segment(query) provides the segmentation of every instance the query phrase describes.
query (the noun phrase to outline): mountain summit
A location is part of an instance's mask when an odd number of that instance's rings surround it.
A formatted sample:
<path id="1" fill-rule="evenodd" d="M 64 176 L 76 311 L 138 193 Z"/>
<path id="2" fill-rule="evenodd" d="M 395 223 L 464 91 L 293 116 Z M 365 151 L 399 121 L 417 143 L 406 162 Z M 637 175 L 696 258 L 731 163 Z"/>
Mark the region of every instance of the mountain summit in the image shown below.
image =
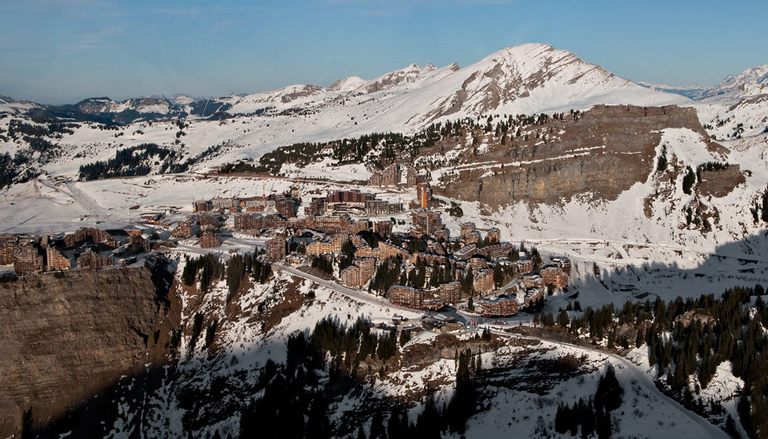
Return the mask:
<path id="1" fill-rule="evenodd" d="M 703 98 L 722 97 L 738 99 L 742 99 L 768 93 L 768 64 L 760 66 L 752 67 L 737 75 L 731 75 L 725 78 L 721 83 L 705 92 Z"/>
<path id="2" fill-rule="evenodd" d="M 532 43 L 502 49 L 463 69 L 454 64 L 439 68 L 429 64 L 422 67 L 414 64 L 369 80 L 352 77 L 338 81 L 326 88 L 315 86 L 292 86 L 273 91 L 218 99 L 227 106 L 228 114 L 252 114 L 267 111 L 312 111 L 318 118 L 337 126 L 353 116 L 359 128 L 368 127 L 372 130 L 415 129 L 444 118 L 476 117 L 488 113 L 526 113 L 563 111 L 587 108 L 597 104 L 662 105 L 688 103 L 688 98 L 649 89 L 617 76 L 600 66 L 588 63 L 571 53 L 545 44 Z M 357 116 L 350 115 L 350 104 L 354 106 Z"/>
<path id="3" fill-rule="evenodd" d="M 311 119 L 315 125 L 325 131 L 348 127 L 356 133 L 390 131 L 412 131 L 442 119 L 482 116 L 489 113 L 519 113 L 560 112 L 572 109 L 585 109 L 597 104 L 628 104 L 649 106 L 687 103 L 691 101 L 681 96 L 650 89 L 616 76 L 602 67 L 584 61 L 572 53 L 546 44 L 531 43 L 502 49 L 463 69 L 455 63 L 439 68 L 431 64 L 421 66 L 413 64 L 369 80 L 352 76 L 338 81 L 327 87 L 303 84 L 293 85 L 275 90 L 203 100 L 130 99 L 120 102 L 103 99 L 90 99 L 66 108 L 47 107 L 55 114 L 77 119 L 77 110 L 92 120 L 102 113 L 122 124 L 136 120 L 184 115 L 201 118 L 228 118 L 234 116 L 287 116 L 301 114 Z"/>

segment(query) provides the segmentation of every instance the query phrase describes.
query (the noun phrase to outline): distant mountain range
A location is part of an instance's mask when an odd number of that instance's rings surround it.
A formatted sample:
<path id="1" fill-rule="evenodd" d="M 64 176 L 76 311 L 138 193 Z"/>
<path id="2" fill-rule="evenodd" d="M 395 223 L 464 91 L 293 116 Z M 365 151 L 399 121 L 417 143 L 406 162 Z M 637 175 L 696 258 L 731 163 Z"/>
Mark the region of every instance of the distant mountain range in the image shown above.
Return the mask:
<path id="1" fill-rule="evenodd" d="M 207 99 L 196 99 L 183 96 L 175 98 L 138 98 L 116 101 L 104 97 L 87 99 L 72 105 L 53 106 L 37 105 L 25 109 L 39 117 L 62 117 L 76 120 L 125 124 L 135 121 L 181 116 L 219 119 L 238 115 L 256 115 L 338 113 L 337 107 L 355 105 L 359 110 L 355 121 L 362 123 L 375 117 L 379 126 L 384 122 L 392 129 L 404 127 L 418 127 L 445 117 L 478 116 L 487 112 L 525 113 L 585 108 L 597 103 L 611 104 L 659 105 L 685 102 L 675 95 L 645 89 L 630 81 L 620 78 L 600 67 L 583 61 L 571 53 L 541 44 L 528 44 L 501 50 L 463 69 L 456 64 L 443 67 L 411 65 L 370 80 L 351 77 L 340 80 L 328 87 L 312 85 L 294 85 L 271 91 Z M 0 110 L 21 109 L 15 101 L 8 99 L 0 103 Z M 335 114 L 338 123 L 346 118 L 346 109 L 343 115 Z"/>
<path id="2" fill-rule="evenodd" d="M 444 117 L 475 117 L 485 113 L 526 113 L 583 109 L 595 104 L 627 104 L 644 105 L 687 104 L 677 95 L 696 101 L 711 99 L 741 99 L 766 93 L 768 89 L 768 65 L 748 69 L 741 74 L 730 76 L 714 87 L 696 86 L 685 87 L 632 82 L 619 77 L 599 66 L 588 63 L 571 53 L 542 44 L 527 44 L 500 50 L 465 68 L 453 64 L 440 68 L 430 64 L 423 66 L 411 65 L 370 80 L 350 76 L 327 87 L 312 85 L 294 85 L 271 91 L 204 99 L 181 96 L 171 98 L 157 97 L 134 98 L 118 101 L 105 97 L 90 98 L 71 105 L 42 105 L 0 96 L 0 112 L 27 112 L 38 117 L 55 117 L 83 121 L 123 124 L 141 120 L 153 120 L 178 116 L 219 119 L 240 115 L 254 116 L 293 113 L 301 114 L 327 112 L 340 104 L 355 104 L 364 112 L 355 120 L 386 117 L 392 128 L 422 126 Z"/>

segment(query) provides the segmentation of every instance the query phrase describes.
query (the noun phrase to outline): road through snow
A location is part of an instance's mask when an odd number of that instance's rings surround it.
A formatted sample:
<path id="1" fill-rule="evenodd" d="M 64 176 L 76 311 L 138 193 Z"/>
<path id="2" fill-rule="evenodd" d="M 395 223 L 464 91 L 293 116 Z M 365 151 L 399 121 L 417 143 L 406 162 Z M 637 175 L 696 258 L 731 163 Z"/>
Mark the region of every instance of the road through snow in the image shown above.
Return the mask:
<path id="1" fill-rule="evenodd" d="M 629 360 L 618 355 L 599 350 L 573 344 L 533 336 L 512 334 L 499 330 L 493 330 L 493 333 L 500 336 L 528 338 L 590 352 L 607 357 L 621 370 L 626 370 L 629 375 L 651 395 L 655 395 L 660 402 L 667 405 L 670 409 L 678 411 L 683 415 L 702 428 L 710 438 L 728 438 L 727 434 L 697 414 L 685 408 L 677 402 L 660 391 L 650 377 L 641 371 Z M 326 280 L 281 263 L 274 263 L 271 267 L 311 281 L 352 298 L 366 302 L 370 304 L 419 313 L 427 315 L 420 311 L 395 305 L 388 301 L 362 291 L 345 287 L 333 281 Z M 666 409 L 659 406 L 659 410 Z"/>

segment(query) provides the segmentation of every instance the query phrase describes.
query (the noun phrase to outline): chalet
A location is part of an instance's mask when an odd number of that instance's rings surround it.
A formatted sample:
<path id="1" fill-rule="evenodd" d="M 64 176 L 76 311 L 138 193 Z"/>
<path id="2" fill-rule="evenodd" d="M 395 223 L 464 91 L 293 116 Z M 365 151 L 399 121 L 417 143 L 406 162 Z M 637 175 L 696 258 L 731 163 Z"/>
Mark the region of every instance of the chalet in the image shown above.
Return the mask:
<path id="1" fill-rule="evenodd" d="M 544 285 L 550 286 L 554 286 L 555 288 L 562 289 L 566 287 L 568 283 L 569 276 L 565 272 L 560 266 L 552 264 L 544 267 L 540 270 L 540 274 Z"/>
<path id="2" fill-rule="evenodd" d="M 345 241 L 349 240 L 349 235 L 341 233 L 336 235 L 331 239 L 327 241 L 318 241 L 312 243 L 306 247 L 306 253 L 310 255 L 319 256 L 325 254 L 340 254 L 342 245 Z"/>
<path id="3" fill-rule="evenodd" d="M 386 295 L 392 303 L 393 303 L 413 308 L 421 308 L 423 304 L 424 296 L 423 292 L 411 287 L 399 285 L 394 285 L 389 288 Z"/>
<path id="4" fill-rule="evenodd" d="M 494 291 L 494 287 L 493 270 L 480 270 L 474 273 L 473 285 L 473 289 L 481 295 L 483 296 L 491 293 Z"/>
<path id="5" fill-rule="evenodd" d="M 489 243 L 496 244 L 500 243 L 501 239 L 501 233 L 499 229 L 497 228 L 490 228 L 486 234 L 486 238 Z"/>
<path id="6" fill-rule="evenodd" d="M 516 299 L 505 297 L 501 297 L 493 299 L 482 299 L 477 301 L 476 305 L 482 315 L 490 317 L 504 317 L 513 316 L 518 313 L 518 303 Z"/>
<path id="7" fill-rule="evenodd" d="M 77 258 L 77 268 L 82 269 L 90 269 L 94 270 L 116 266 L 113 257 L 105 256 L 91 250 L 87 250 Z"/>
<path id="8" fill-rule="evenodd" d="M 266 256 L 268 260 L 273 261 L 280 261 L 285 257 L 286 253 L 286 240 L 284 236 L 279 235 L 265 242 L 266 250 Z"/>
<path id="9" fill-rule="evenodd" d="M 202 248 L 213 248 L 221 246 L 221 240 L 216 234 L 206 231 L 201 236 L 198 241 L 198 245 Z"/>
<path id="10" fill-rule="evenodd" d="M 71 263 L 70 259 L 64 256 L 60 251 L 53 247 L 49 246 L 46 249 L 46 271 L 69 270 L 71 267 Z"/>
<path id="11" fill-rule="evenodd" d="M 458 303 L 461 299 L 461 291 L 462 293 L 461 283 L 457 281 L 453 281 L 448 283 L 442 284 L 438 287 L 438 295 L 443 303 L 453 304 Z"/>

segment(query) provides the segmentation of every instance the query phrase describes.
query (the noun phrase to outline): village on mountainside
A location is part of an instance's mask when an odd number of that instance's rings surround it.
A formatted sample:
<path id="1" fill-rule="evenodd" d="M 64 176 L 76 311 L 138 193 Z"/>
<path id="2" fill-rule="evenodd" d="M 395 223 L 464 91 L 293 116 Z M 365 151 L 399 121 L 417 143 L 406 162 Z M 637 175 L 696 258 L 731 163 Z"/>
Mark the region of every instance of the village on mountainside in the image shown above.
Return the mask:
<path id="1" fill-rule="evenodd" d="M 395 163 L 371 176 L 367 185 L 396 190 L 415 189 L 416 197 L 407 205 L 378 199 L 376 194 L 356 188 L 313 193 L 301 216 L 302 194 L 298 184 L 284 193 L 246 197 L 220 197 L 192 202 L 192 213 L 181 217 L 160 212 L 143 213 L 139 223 L 127 227 L 106 229 L 85 227 L 68 234 L 34 235 L 0 235 L 0 266 L 6 266 L 5 278 L 36 273 L 80 269 L 118 269 L 122 267 L 141 266 L 148 255 L 176 251 L 195 254 L 237 252 L 240 248 L 225 249 L 223 245 L 234 236 L 251 237 L 250 243 L 264 261 L 290 266 L 349 288 L 366 290 L 400 306 L 438 312 L 447 306 L 489 317 L 509 317 L 523 311 L 538 312 L 549 295 L 567 292 L 571 266 L 567 258 L 551 257 L 545 262 L 535 248 L 503 240 L 498 228 L 479 230 L 473 222 L 461 222 L 459 236 L 452 236 L 443 222 L 441 201 L 433 198 L 430 184 L 409 164 Z"/>

